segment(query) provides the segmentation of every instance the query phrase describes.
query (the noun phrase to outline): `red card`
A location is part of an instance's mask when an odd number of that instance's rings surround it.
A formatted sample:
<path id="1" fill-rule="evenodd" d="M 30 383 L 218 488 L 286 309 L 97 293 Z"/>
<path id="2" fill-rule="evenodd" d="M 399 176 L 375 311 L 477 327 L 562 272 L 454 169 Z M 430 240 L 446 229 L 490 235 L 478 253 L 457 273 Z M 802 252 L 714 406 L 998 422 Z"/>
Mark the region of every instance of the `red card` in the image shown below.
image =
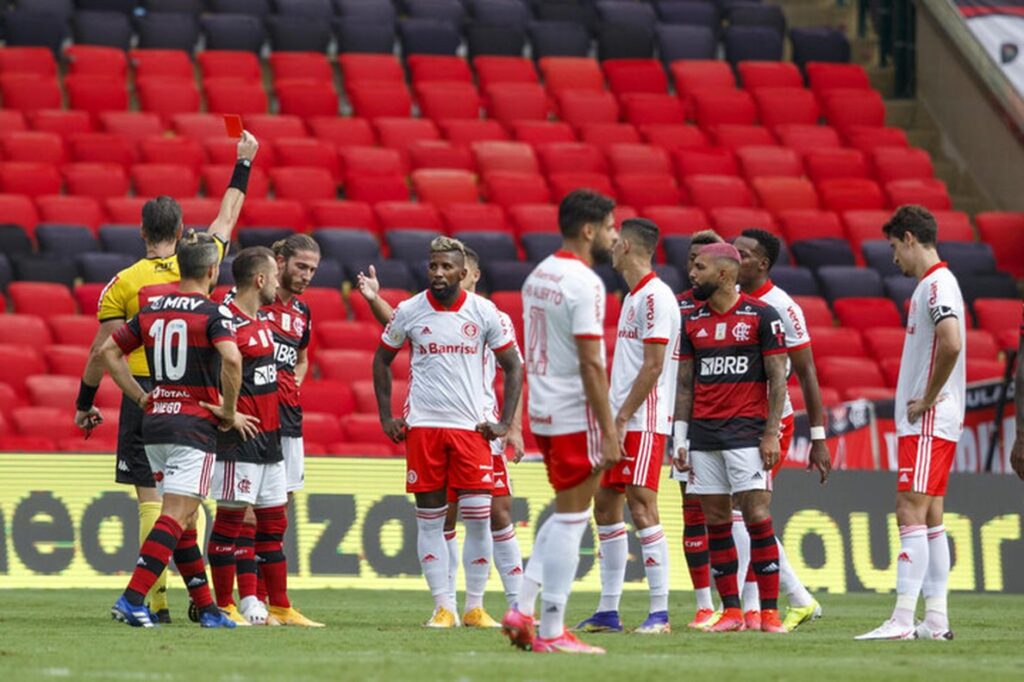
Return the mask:
<path id="1" fill-rule="evenodd" d="M 243 126 L 241 116 L 236 114 L 224 114 L 223 116 L 226 130 L 228 136 L 234 138 L 238 138 L 242 137 L 243 131 Z"/>

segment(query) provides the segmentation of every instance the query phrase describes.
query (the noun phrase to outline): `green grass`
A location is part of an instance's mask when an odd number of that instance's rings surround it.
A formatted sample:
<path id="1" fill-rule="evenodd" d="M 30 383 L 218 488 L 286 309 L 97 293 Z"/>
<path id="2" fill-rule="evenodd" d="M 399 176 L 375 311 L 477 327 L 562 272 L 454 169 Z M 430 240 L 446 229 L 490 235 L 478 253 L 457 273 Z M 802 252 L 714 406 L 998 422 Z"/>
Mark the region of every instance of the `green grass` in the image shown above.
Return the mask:
<path id="1" fill-rule="evenodd" d="M 512 649 L 496 631 L 428 631 L 418 625 L 429 615 L 430 603 L 423 593 L 402 591 L 326 590 L 296 592 L 292 597 L 305 614 L 328 623 L 327 629 L 249 628 L 232 631 L 205 631 L 184 619 L 182 590 L 171 594 L 174 624 L 154 630 L 131 629 L 111 621 L 107 613 L 117 594 L 101 590 L 0 590 L 0 679 L 183 680 L 258 680 L 440 680 L 459 682 L 474 680 L 556 680 L 560 682 L 608 680 L 824 680 L 964 680 L 983 675 L 986 681 L 1024 679 L 1024 659 L 1021 655 L 1024 597 L 956 594 L 951 598 L 956 636 L 954 642 L 853 642 L 852 636 L 878 625 L 891 610 L 892 597 L 873 595 L 820 596 L 826 617 L 787 637 L 745 633 L 714 635 L 690 632 L 684 627 L 693 606 L 690 594 L 675 595 L 671 605 L 677 632 L 656 638 L 625 634 L 587 636 L 588 641 L 606 646 L 608 654 L 600 658 L 528 654 Z M 636 626 L 646 613 L 645 593 L 627 592 L 622 606 L 625 624 Z M 577 593 L 570 602 L 570 619 L 584 618 L 596 603 L 596 594 Z M 500 617 L 503 599 L 497 595 L 487 597 L 491 613 Z"/>

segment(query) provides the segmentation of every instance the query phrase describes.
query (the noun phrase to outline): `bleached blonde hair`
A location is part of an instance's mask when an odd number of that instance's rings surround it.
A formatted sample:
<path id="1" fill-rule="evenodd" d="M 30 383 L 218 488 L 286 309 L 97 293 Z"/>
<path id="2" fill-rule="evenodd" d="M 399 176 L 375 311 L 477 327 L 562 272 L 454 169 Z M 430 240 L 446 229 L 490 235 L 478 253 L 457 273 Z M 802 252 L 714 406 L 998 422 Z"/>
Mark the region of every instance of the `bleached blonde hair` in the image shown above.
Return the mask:
<path id="1" fill-rule="evenodd" d="M 430 241 L 430 253 L 449 252 L 459 252 L 465 259 L 466 255 L 466 246 L 459 240 L 445 236 L 439 236 Z"/>

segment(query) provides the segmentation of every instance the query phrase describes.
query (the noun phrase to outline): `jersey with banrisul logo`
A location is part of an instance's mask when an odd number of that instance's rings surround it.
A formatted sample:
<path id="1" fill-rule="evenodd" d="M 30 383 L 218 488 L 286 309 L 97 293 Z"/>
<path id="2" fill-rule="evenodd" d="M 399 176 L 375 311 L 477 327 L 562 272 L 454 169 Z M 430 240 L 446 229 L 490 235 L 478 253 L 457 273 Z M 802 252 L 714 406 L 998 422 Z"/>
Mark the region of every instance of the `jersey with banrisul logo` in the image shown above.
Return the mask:
<path id="1" fill-rule="evenodd" d="M 226 305 L 233 315 L 239 349 L 243 359 L 242 382 L 236 411 L 258 418 L 258 435 L 243 441 L 237 431 L 218 432 L 217 459 L 224 461 L 236 461 L 258 463 L 275 463 L 283 459 L 280 443 L 280 424 L 278 398 L 277 368 L 272 330 L 263 311 L 258 311 L 256 319 L 250 318 L 232 302 Z"/>
<path id="2" fill-rule="evenodd" d="M 411 380 L 405 411 L 406 422 L 411 427 L 427 427 L 472 430 L 485 418 L 486 402 L 485 394 L 486 372 L 484 355 L 488 348 L 497 354 L 515 345 L 514 331 L 506 318 L 504 322 L 493 303 L 475 294 L 460 291 L 450 308 L 445 308 L 429 290 L 400 303 L 382 334 L 381 341 L 384 346 L 398 352 L 408 341 L 411 353 Z"/>
<path id="3" fill-rule="evenodd" d="M 741 293 L 734 307 L 723 314 L 715 311 L 706 302 L 684 319 L 680 353 L 681 359 L 693 359 L 693 406 L 689 429 L 690 444 L 693 450 L 708 451 L 757 447 L 764 434 L 768 412 L 768 388 L 764 357 L 787 352 L 785 341 L 785 327 L 776 310 L 769 304 Z"/>
<path id="4" fill-rule="evenodd" d="M 162 296 L 158 301 L 146 307 L 113 334 L 114 341 L 126 355 L 139 348 L 144 349 L 155 387 L 142 424 L 143 441 L 148 445 L 169 444 L 184 445 L 209 453 L 215 452 L 218 421 L 200 402 L 219 404 L 221 357 L 214 344 L 221 342 L 235 343 L 233 316 L 228 309 L 199 294 L 174 293 Z"/>
<path id="5" fill-rule="evenodd" d="M 750 295 L 771 305 L 779 314 L 785 328 L 787 352 L 791 352 L 809 347 L 812 342 L 802 308 L 783 290 L 777 286 L 769 279 L 762 287 Z M 782 416 L 786 417 L 794 413 L 793 407 L 787 386 L 785 402 Z M 787 358 L 787 378 L 791 371 L 791 364 Z"/>
<path id="6" fill-rule="evenodd" d="M 263 307 L 274 336 L 275 348 L 275 357 L 277 361 L 281 435 L 285 437 L 302 437 L 302 412 L 295 372 L 299 351 L 308 348 L 311 332 L 311 316 L 308 306 L 297 297 L 293 296 L 287 303 L 278 298 L 272 305 Z"/>

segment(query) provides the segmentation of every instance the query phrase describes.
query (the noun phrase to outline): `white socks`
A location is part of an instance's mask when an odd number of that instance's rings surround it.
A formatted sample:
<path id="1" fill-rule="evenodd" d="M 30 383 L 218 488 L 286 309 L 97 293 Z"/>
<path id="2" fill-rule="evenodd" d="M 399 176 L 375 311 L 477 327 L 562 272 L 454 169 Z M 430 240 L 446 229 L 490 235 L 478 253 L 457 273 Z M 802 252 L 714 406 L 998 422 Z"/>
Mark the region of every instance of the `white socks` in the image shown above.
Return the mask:
<path id="1" fill-rule="evenodd" d="M 443 606 L 454 612 L 455 605 L 450 601 L 448 579 L 448 550 L 446 546 L 443 529 L 447 510 L 447 505 L 434 509 L 417 508 L 417 550 L 422 570 L 435 601 L 435 606 Z"/>
<path id="2" fill-rule="evenodd" d="M 465 530 L 465 537 L 463 545 L 463 566 L 465 575 L 466 593 L 464 608 L 466 612 L 482 606 L 493 550 L 493 543 L 490 531 L 491 495 L 466 495 L 459 498 L 459 515 Z"/>
<path id="3" fill-rule="evenodd" d="M 949 544 L 944 525 L 927 528 L 929 560 L 922 586 L 922 592 L 925 598 L 925 624 L 933 630 L 943 631 L 949 629 L 947 609 L 947 586 L 950 569 L 950 557 Z"/>
<path id="4" fill-rule="evenodd" d="M 924 578 L 929 566 L 929 546 L 927 530 L 924 525 L 900 526 L 901 547 L 897 560 L 897 603 L 892 617 L 900 626 L 913 626 L 916 607 Z"/>
<path id="5" fill-rule="evenodd" d="M 738 564 L 736 577 L 741 591 L 741 603 L 744 611 L 755 610 L 760 610 L 759 592 L 756 581 L 747 581 L 750 563 L 750 536 L 740 511 L 733 510 L 732 533 L 737 553 Z"/>
<path id="6" fill-rule="evenodd" d="M 788 560 L 781 541 L 776 536 L 776 542 L 778 546 L 780 570 L 780 592 L 787 595 L 790 607 L 797 608 L 807 607 L 812 603 L 813 598 L 800 581 Z"/>
<path id="7" fill-rule="evenodd" d="M 628 542 L 626 526 L 622 521 L 613 525 L 598 525 L 600 574 L 602 589 L 597 612 L 618 611 L 622 593 L 628 556 Z"/>
<path id="8" fill-rule="evenodd" d="M 669 579 L 669 554 L 668 545 L 661 524 L 636 531 L 641 544 L 643 562 L 650 592 L 650 614 L 668 610 Z M 622 572 L 624 576 L 625 563 Z"/>
<path id="9" fill-rule="evenodd" d="M 497 531 L 492 531 L 494 563 L 502 581 L 506 598 L 509 606 L 515 604 L 519 596 L 523 580 L 523 569 L 520 549 L 513 524 Z"/>
<path id="10" fill-rule="evenodd" d="M 549 517 L 538 531 L 534 539 L 532 553 L 525 568 L 523 581 L 517 605 L 517 609 L 526 616 L 533 616 L 535 611 L 535 603 L 543 581 L 544 556 L 548 542 L 549 532 L 553 524 L 553 517 Z"/>
<path id="11" fill-rule="evenodd" d="M 459 558 L 459 548 L 456 530 L 444 531 L 444 536 L 448 552 L 448 587 L 449 597 L 452 604 L 457 605 L 457 581 Z"/>
<path id="12" fill-rule="evenodd" d="M 582 512 L 572 513 L 554 513 L 546 525 L 550 526 L 544 547 L 542 607 L 539 636 L 546 639 L 557 638 L 564 632 L 564 619 L 565 609 L 574 579 L 579 560 L 579 550 L 581 541 L 591 516 L 590 509 Z"/>

